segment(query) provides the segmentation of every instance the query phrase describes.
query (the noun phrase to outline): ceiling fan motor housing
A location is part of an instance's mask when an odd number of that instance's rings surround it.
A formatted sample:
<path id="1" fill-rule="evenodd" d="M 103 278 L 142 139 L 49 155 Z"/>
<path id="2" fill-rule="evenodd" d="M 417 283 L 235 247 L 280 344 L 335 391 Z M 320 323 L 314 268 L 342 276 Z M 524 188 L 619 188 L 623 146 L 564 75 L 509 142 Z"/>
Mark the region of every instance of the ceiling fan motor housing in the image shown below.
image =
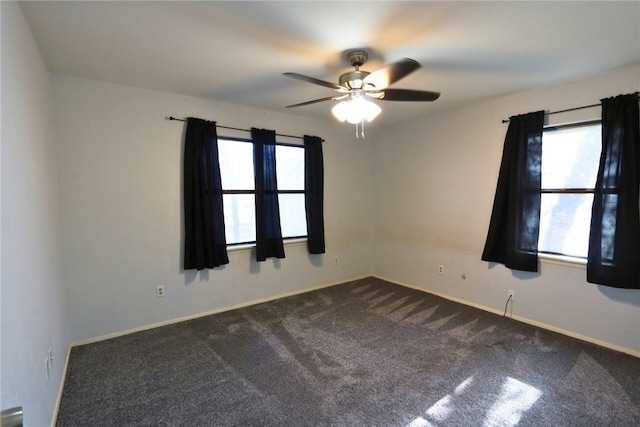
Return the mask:
<path id="1" fill-rule="evenodd" d="M 349 89 L 363 89 L 364 84 L 364 80 L 370 73 L 366 71 L 355 70 L 355 71 L 348 72 L 341 75 L 339 79 L 339 84 Z"/>
<path id="2" fill-rule="evenodd" d="M 363 50 L 355 50 L 347 53 L 346 58 L 351 65 L 355 67 L 355 71 L 345 73 L 340 76 L 339 80 L 339 84 L 349 89 L 365 89 L 365 85 L 364 80 L 370 73 L 366 71 L 360 71 L 359 67 L 365 63 L 368 57 L 368 53 Z M 372 87 L 367 88 L 371 89 Z"/>

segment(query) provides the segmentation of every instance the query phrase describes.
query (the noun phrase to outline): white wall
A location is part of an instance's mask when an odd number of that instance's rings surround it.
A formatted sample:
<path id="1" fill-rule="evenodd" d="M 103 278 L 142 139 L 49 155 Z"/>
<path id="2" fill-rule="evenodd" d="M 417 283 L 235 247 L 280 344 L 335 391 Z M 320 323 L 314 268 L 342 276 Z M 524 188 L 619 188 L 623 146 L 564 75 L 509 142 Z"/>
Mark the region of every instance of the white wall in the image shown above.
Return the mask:
<path id="1" fill-rule="evenodd" d="M 1 2 L 2 76 L 2 103 L 1 236 L 2 249 L 1 270 L 1 409 L 17 406 L 23 406 L 25 426 L 44 426 L 50 423 L 61 383 L 64 364 L 70 340 L 65 289 L 60 251 L 60 236 L 54 146 L 52 131 L 48 75 L 39 52 L 18 6 L 12 2 Z M 47 380 L 44 361 L 50 346 L 54 355 L 53 370 Z"/>
<path id="2" fill-rule="evenodd" d="M 63 237 L 63 254 L 68 290 L 72 339 L 76 342 L 327 284 L 336 283 L 369 274 L 371 254 L 370 177 L 371 145 L 353 139 L 351 127 L 336 127 L 333 123 L 205 100 L 54 74 L 52 80 Z M 326 255 L 308 256 L 306 245 L 286 246 L 286 259 L 256 263 L 254 252 L 232 252 L 229 266 L 199 273 L 182 271 L 182 155 L 184 123 L 166 120 L 169 115 L 180 117 L 193 116 L 216 121 L 221 125 L 241 128 L 260 127 L 291 135 L 312 134 L 324 138 Z M 155 298 L 156 285 L 165 285 L 166 297 Z M 220 130 L 218 135 L 227 135 L 229 131 Z M 333 261 L 336 256 L 340 259 L 336 266 Z M 248 133 L 236 134 L 248 138 Z"/>
<path id="3" fill-rule="evenodd" d="M 543 263 L 538 274 L 515 272 L 480 260 L 489 222 L 507 125 L 500 122 L 510 116 L 543 109 L 553 111 L 597 103 L 601 98 L 640 90 L 640 67 L 634 66 L 596 77 L 549 88 L 530 91 L 455 110 L 434 114 L 424 118 L 385 129 L 377 136 L 374 151 L 375 181 L 374 274 L 405 284 L 421 288 L 503 312 L 509 288 L 517 292 L 512 315 L 536 322 L 640 355 L 640 291 L 616 289 L 587 283 L 585 269 Z M 600 108 L 550 116 L 552 123 L 599 117 Z M 445 275 L 436 274 L 440 264 L 445 266 Z"/>
<path id="4" fill-rule="evenodd" d="M 639 66 L 561 86 L 522 93 L 384 129 L 371 128 L 366 142 L 354 140 L 350 126 L 198 99 L 47 73 L 21 12 L 14 2 L 1 2 L 2 41 L 1 260 L 1 409 L 19 405 L 25 408 L 25 425 L 49 425 L 63 373 L 63 363 L 70 342 L 93 338 L 371 274 L 435 292 L 502 312 L 508 288 L 517 291 L 513 315 L 640 354 L 640 292 L 586 284 L 584 269 L 543 263 L 540 274 L 520 273 L 479 261 L 490 215 L 506 126 L 499 122 L 510 115 L 541 109 L 555 110 L 593 103 L 602 97 L 639 90 Z M 265 127 L 289 134 L 315 134 L 324 138 L 327 255 L 309 256 L 304 245 L 286 247 L 287 259 L 256 264 L 251 252 L 233 252 L 229 266 L 202 273 L 182 271 L 181 159 L 184 124 L 165 120 L 166 115 L 203 117 L 233 127 Z M 50 380 L 45 377 L 44 359 L 50 346 L 55 357 Z M 559 121 L 600 114 L 598 109 L 553 118 Z M 166 296 L 158 300 L 153 293 L 157 285 L 165 285 Z M 436 275 L 437 264 L 445 265 L 445 275 Z"/>

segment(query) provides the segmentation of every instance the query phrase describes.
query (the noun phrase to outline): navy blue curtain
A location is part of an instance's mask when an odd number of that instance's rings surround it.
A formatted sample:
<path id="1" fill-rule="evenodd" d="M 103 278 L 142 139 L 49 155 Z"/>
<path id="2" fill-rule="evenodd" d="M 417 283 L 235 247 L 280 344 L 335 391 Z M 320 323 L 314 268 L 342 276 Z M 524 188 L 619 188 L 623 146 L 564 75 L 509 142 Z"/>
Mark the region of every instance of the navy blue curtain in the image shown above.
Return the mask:
<path id="1" fill-rule="evenodd" d="M 275 131 L 252 128 L 251 132 L 254 148 L 255 187 L 256 207 L 256 249 L 257 261 L 265 261 L 267 257 L 285 258 L 282 236 L 277 189 Z"/>
<path id="2" fill-rule="evenodd" d="M 602 99 L 602 149 L 593 202 L 587 269 L 587 282 L 621 288 L 640 289 L 640 220 L 639 203 L 640 181 L 640 139 L 638 93 Z"/>
<path id="3" fill-rule="evenodd" d="M 305 157 L 305 202 L 308 242 L 308 251 L 312 254 L 320 254 L 325 253 L 324 218 L 323 213 L 323 179 L 324 175 L 323 162 L 322 140 L 320 137 L 304 135 Z"/>
<path id="4" fill-rule="evenodd" d="M 221 180 L 219 164 L 216 123 L 194 118 L 188 118 L 185 141 L 184 158 L 184 204 L 185 226 L 184 270 L 195 269 L 199 270 L 217 267 L 229 263 L 226 246 Z"/>
<path id="5" fill-rule="evenodd" d="M 538 254 L 537 250 L 540 220 L 542 135 L 544 123 L 544 110 L 517 116 L 511 117 L 504 144 L 502 159 L 487 238 L 481 260 L 501 263 L 512 269 L 535 272 L 538 268 Z"/>

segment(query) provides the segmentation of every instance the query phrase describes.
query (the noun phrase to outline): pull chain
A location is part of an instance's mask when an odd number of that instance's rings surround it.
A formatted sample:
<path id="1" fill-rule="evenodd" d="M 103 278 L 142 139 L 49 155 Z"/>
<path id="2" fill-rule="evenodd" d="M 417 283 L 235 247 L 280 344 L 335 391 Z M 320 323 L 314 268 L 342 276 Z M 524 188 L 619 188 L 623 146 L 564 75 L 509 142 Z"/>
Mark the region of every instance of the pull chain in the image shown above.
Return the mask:
<path id="1" fill-rule="evenodd" d="M 363 140 L 364 138 L 365 140 L 364 125 L 365 122 L 364 119 L 360 122 L 355 123 L 355 133 L 356 139 L 360 139 L 361 136 Z M 360 126 L 360 133 L 358 129 L 359 127 L 358 125 L 360 125 Z"/>

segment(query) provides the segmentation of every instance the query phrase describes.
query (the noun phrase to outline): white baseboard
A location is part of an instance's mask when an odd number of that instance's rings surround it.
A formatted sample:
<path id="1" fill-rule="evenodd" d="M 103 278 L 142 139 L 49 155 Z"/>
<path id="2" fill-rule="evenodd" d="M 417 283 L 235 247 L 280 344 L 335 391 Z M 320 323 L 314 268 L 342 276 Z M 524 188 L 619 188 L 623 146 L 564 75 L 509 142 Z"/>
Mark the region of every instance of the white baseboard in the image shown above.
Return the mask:
<path id="1" fill-rule="evenodd" d="M 560 328 L 530 319 L 515 315 L 509 318 L 554 332 L 607 348 L 634 356 L 640 359 L 640 351 L 637 351 L 593 338 Z M 420 287 L 373 274 L 374 277 L 400 285 L 405 287 L 439 296 L 448 300 L 476 308 L 502 316 L 504 313 L 498 310 L 444 294 Z"/>
<path id="2" fill-rule="evenodd" d="M 368 277 L 373 277 L 370 275 L 365 275 L 359 277 L 341 280 L 336 282 L 319 285 L 312 287 L 285 293 L 270 297 L 264 298 L 226 307 L 169 320 L 143 326 L 96 337 L 84 340 L 73 342 L 70 347 L 84 345 L 102 341 L 142 331 L 191 320 L 202 317 L 220 313 L 284 298 L 309 292 Z"/>
<path id="3" fill-rule="evenodd" d="M 68 347 L 64 365 L 60 381 L 59 389 L 53 414 L 51 422 L 51 427 L 56 427 L 56 422 L 58 417 L 59 409 L 63 392 L 65 382 L 69 363 L 71 350 L 74 344 L 70 344 Z"/>

